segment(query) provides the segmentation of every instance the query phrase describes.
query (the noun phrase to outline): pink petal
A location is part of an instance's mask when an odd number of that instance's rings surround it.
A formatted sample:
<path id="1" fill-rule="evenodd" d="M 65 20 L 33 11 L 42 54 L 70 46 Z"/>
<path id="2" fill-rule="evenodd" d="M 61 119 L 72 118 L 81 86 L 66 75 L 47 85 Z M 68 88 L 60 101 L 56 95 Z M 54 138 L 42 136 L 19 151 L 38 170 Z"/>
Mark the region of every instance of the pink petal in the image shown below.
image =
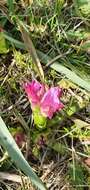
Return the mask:
<path id="1" fill-rule="evenodd" d="M 60 102 L 59 98 L 62 94 L 62 89 L 61 89 L 58 87 L 53 87 L 49 89 L 44 95 L 41 101 L 40 107 L 41 111 L 41 113 L 45 116 L 46 116 L 51 119 L 53 115 L 56 111 L 60 110 L 65 106 Z"/>
<path id="2" fill-rule="evenodd" d="M 23 86 L 28 97 L 30 102 L 31 102 L 32 106 L 34 106 L 38 105 L 45 91 L 45 89 L 44 85 L 39 83 L 38 81 L 34 80 L 32 82 L 28 82 L 24 83 L 24 85 Z"/>

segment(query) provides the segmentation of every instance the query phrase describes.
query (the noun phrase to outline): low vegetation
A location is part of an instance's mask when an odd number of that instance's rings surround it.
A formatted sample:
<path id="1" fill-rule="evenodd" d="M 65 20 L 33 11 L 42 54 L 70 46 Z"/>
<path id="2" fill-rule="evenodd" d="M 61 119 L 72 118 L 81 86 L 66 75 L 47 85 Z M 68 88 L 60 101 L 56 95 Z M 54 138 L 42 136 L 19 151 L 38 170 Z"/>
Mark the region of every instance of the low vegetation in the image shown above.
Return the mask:
<path id="1" fill-rule="evenodd" d="M 12 0 L 2 1 L 0 0 L 0 188 L 4 190 L 33 190 L 37 189 L 44 190 L 48 189 L 53 190 L 90 190 L 90 1 L 88 0 L 52 0 Z"/>

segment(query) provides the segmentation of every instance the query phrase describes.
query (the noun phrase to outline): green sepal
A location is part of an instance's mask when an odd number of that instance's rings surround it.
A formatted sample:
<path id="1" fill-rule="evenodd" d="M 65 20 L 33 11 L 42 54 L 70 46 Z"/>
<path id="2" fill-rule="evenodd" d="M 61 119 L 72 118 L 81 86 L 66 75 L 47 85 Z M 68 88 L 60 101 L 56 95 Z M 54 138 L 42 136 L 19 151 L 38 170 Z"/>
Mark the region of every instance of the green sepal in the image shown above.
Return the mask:
<path id="1" fill-rule="evenodd" d="M 37 129 L 42 130 L 46 128 L 47 120 L 47 118 L 43 116 L 40 112 L 40 109 L 39 108 L 35 108 L 33 111 L 33 115 L 34 123 L 35 124 Z"/>

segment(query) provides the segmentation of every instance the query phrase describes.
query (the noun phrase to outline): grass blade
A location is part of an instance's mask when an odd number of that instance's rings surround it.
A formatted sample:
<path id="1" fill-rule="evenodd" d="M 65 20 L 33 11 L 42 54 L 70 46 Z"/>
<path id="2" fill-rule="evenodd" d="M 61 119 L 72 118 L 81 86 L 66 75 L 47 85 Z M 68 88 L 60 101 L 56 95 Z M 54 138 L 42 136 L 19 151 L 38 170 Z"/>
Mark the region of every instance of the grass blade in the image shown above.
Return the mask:
<path id="1" fill-rule="evenodd" d="M 30 177 L 30 179 L 35 186 L 39 189 L 42 190 L 46 190 L 46 189 L 43 184 L 42 182 L 37 176 L 33 170 L 25 159 L 23 155 L 18 147 L 9 131 L 6 126 L 4 122 L 0 116 L 0 143 L 7 151 L 9 155 L 16 164 L 19 169 L 23 171 L 26 175 Z"/>
<path id="2" fill-rule="evenodd" d="M 31 56 L 34 63 L 37 69 L 39 75 L 42 82 L 44 82 L 44 74 L 40 61 L 38 57 L 34 46 L 29 34 L 27 30 L 21 21 L 18 21 L 18 25 L 19 25 L 22 36 L 23 39 L 26 47 Z"/>
<path id="3" fill-rule="evenodd" d="M 13 0 L 7 0 L 7 4 L 9 9 L 9 15 L 12 15 L 14 12 L 14 4 Z"/>
<path id="4" fill-rule="evenodd" d="M 77 84 L 79 86 L 89 91 L 90 91 L 90 83 L 84 80 L 72 71 L 67 68 L 59 63 L 60 62 L 54 62 L 51 66 L 51 68 L 57 71 L 58 72 L 63 74 L 69 79 L 73 82 Z M 50 60 L 51 62 L 51 58 L 45 54 L 40 51 L 38 51 L 38 54 L 41 59 L 41 61 L 45 64 L 47 64 Z"/>

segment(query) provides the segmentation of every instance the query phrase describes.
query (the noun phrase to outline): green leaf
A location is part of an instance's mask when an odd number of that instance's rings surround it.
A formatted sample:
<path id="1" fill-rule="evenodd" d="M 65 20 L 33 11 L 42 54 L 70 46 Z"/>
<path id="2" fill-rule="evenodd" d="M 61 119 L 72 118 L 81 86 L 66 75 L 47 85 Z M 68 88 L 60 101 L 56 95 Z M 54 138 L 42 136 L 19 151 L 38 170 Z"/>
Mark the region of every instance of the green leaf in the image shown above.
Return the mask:
<path id="1" fill-rule="evenodd" d="M 42 190 L 46 190 L 46 189 L 43 184 L 42 182 L 37 176 L 33 170 L 25 159 L 23 155 L 18 147 L 10 133 L 1 117 L 0 118 L 0 144 L 5 148 L 9 155 L 16 164 L 19 169 L 23 171 L 26 175 L 30 177 L 30 179 L 35 186 L 39 189 Z"/>
<path id="2" fill-rule="evenodd" d="M 12 46 L 16 46 L 17 48 L 24 49 L 25 51 L 25 47 L 24 43 L 21 42 L 15 39 L 6 32 L 3 32 L 3 35 L 5 38 L 6 39 L 10 42 Z"/>
<path id="3" fill-rule="evenodd" d="M 0 31 L 0 54 L 7 53 L 8 51 L 6 43 L 5 38 L 2 31 L 1 33 Z"/>
<path id="4" fill-rule="evenodd" d="M 64 74 L 66 77 L 79 86 L 89 91 L 90 91 L 90 83 L 84 80 L 72 71 L 70 70 L 66 67 L 62 65 L 58 62 L 54 62 L 51 66 L 51 68 L 55 70 L 60 73 Z M 38 51 L 38 54 L 44 64 L 47 64 L 50 60 L 51 62 L 51 58 L 45 54 L 40 51 Z"/>

